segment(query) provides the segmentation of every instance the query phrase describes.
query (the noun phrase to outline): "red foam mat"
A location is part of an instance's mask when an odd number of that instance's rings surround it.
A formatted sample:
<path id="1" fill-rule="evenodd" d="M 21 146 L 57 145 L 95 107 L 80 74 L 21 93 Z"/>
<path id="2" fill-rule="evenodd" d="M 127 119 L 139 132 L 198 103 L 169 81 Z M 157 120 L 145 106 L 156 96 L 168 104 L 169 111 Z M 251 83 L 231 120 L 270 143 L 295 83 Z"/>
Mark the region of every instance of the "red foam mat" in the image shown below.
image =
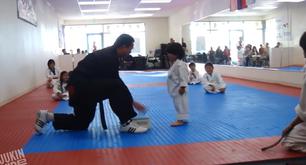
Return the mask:
<path id="1" fill-rule="evenodd" d="M 0 138 L 0 154 L 22 148 L 25 143 L 27 142 L 34 132 L 33 126 L 36 112 L 40 109 L 46 109 L 50 110 L 54 109 L 57 104 L 57 102 L 52 101 L 51 97 L 51 90 L 49 90 L 44 86 L 42 86 L 29 93 L 24 95 L 9 103 L 1 107 L 0 108 L 0 133 L 1 131 Z"/>
<path id="2" fill-rule="evenodd" d="M 294 158 L 306 156 L 305 154 L 295 153 L 286 151 L 280 145 L 268 151 L 262 152 L 260 148 L 272 143 L 279 138 L 277 137 L 273 137 L 271 138 L 259 138 L 235 141 L 213 142 L 196 143 L 166 146 L 158 146 L 117 149 L 86 150 L 80 151 L 56 152 L 48 153 L 30 154 L 26 156 L 28 163 L 35 165 L 41 165 L 39 164 L 50 165 L 55 164 L 59 165 L 76 164 L 80 165 L 91 164 L 100 164 L 129 165 L 171 165 L 184 164 L 188 165 L 211 164 L 223 164 L 247 162 L 254 162 L 268 160 L 272 160 Z"/>

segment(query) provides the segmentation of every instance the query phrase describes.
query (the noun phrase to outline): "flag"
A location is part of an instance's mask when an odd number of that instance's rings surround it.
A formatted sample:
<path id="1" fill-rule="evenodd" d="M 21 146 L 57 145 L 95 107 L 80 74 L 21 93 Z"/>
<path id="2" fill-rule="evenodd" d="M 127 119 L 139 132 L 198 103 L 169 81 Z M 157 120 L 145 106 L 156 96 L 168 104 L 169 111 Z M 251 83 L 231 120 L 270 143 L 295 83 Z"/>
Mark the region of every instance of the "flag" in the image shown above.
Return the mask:
<path id="1" fill-rule="evenodd" d="M 241 0 L 241 3 L 242 9 L 247 8 L 247 0 Z"/>
<path id="2" fill-rule="evenodd" d="M 240 10 L 242 9 L 242 0 L 237 0 L 237 9 Z"/>
<path id="3" fill-rule="evenodd" d="M 237 10 L 237 0 L 230 0 L 230 11 L 234 11 Z"/>

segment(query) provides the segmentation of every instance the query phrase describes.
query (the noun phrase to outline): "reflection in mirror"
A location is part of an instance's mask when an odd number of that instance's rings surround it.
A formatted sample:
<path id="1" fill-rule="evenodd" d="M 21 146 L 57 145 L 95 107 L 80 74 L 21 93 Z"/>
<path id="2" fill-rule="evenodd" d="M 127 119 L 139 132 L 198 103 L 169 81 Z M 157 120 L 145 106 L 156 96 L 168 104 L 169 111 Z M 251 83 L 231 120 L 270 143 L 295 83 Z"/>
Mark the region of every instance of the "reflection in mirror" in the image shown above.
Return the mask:
<path id="1" fill-rule="evenodd" d="M 305 20 L 306 2 L 282 2 L 275 0 L 263 1 L 265 0 L 257 0 L 254 4 L 245 9 L 232 12 L 229 10 L 222 11 L 200 20 L 183 26 L 182 30 L 183 37 L 188 44 L 189 48 L 189 54 L 186 60 L 204 63 L 209 62 L 225 65 L 233 65 L 251 67 L 257 67 L 274 68 L 292 71 L 302 71 L 305 63 L 302 50 L 299 46 L 299 39 L 301 35 L 305 30 L 306 24 Z"/>

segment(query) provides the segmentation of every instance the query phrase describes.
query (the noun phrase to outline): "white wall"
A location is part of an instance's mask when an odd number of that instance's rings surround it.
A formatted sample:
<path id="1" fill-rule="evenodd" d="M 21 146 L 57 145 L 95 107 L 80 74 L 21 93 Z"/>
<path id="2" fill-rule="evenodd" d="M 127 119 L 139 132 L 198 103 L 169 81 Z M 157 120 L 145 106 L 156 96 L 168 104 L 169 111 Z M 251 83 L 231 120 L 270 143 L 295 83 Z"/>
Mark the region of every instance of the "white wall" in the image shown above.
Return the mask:
<path id="1" fill-rule="evenodd" d="M 283 5 L 279 8 L 274 10 L 271 14 L 265 17 L 265 19 L 269 19 L 274 18 L 284 19 L 284 22 L 288 22 L 289 23 L 289 27 L 291 30 L 291 38 L 289 41 L 283 42 L 284 45 L 290 47 L 298 47 L 299 45 L 299 40 L 304 31 L 306 31 L 306 21 L 303 20 L 306 20 L 306 1 L 298 3 L 287 3 Z"/>
<path id="2" fill-rule="evenodd" d="M 156 50 L 154 49 L 160 48 L 160 44 L 163 43 L 168 43 L 169 41 L 169 35 L 168 18 L 140 18 L 138 19 L 123 19 L 103 20 L 68 20 L 63 23 L 66 25 L 76 25 L 101 24 L 122 23 L 144 23 L 145 25 L 146 49 L 147 54 L 150 50 Z"/>
<path id="3" fill-rule="evenodd" d="M 217 0 L 219 1 L 213 0 L 198 0 L 193 4 L 184 8 L 170 16 L 169 19 L 169 37 L 173 38 L 177 41 L 181 41 L 182 35 L 182 26 L 191 22 L 192 21 L 196 21 L 208 16 L 216 13 L 229 8 L 230 6 L 230 1 L 228 0 Z"/>
<path id="4" fill-rule="evenodd" d="M 55 58 L 55 52 L 58 48 L 57 16 L 53 9 L 49 6 L 45 0 L 31 0 L 33 1 L 38 20 L 38 26 L 36 27 L 17 18 L 17 11 L 16 0 L 1 0 L 0 11 L 1 11 L 0 18 L 0 73 L 1 77 L 0 84 L 0 106 L 17 97 L 29 91 L 45 82 L 45 72 L 47 60 L 50 58 Z"/>

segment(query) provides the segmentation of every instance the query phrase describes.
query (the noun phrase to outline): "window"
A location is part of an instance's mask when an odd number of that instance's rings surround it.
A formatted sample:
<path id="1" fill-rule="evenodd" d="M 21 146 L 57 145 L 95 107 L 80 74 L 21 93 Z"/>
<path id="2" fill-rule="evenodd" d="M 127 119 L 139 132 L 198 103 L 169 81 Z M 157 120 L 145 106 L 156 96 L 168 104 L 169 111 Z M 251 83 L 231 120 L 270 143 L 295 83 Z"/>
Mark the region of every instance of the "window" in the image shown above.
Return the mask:
<path id="1" fill-rule="evenodd" d="M 92 52 L 92 47 L 93 39 L 98 38 L 99 42 L 95 41 L 97 48 L 101 48 L 111 46 L 115 41 L 118 36 L 123 33 L 129 34 L 134 37 L 135 41 L 134 44 L 134 48 L 131 53 L 131 56 L 146 55 L 145 38 L 145 27 L 144 23 L 131 23 L 129 24 L 117 24 L 95 25 L 91 25 L 69 26 L 65 26 L 64 30 L 65 36 L 65 47 L 68 51 L 71 50 L 76 50 L 78 47 L 82 50 L 88 50 L 88 52 Z"/>

